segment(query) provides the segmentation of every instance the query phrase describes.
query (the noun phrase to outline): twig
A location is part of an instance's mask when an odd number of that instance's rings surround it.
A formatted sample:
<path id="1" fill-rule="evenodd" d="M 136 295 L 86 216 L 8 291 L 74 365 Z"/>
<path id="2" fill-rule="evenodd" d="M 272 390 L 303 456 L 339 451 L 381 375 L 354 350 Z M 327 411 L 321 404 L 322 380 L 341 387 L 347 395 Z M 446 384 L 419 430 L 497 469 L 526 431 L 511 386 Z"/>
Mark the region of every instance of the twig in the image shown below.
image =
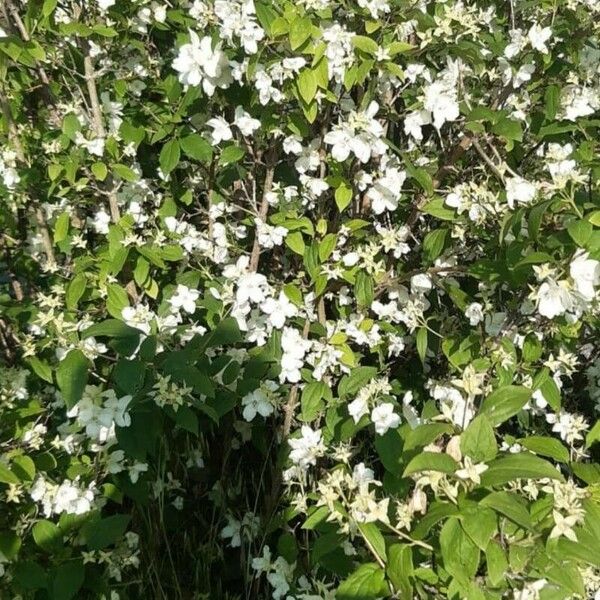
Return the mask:
<path id="1" fill-rule="evenodd" d="M 473 138 L 472 141 L 473 146 L 477 152 L 484 161 L 490 168 L 494 175 L 504 184 L 504 176 L 502 172 L 498 168 L 475 138 Z"/>

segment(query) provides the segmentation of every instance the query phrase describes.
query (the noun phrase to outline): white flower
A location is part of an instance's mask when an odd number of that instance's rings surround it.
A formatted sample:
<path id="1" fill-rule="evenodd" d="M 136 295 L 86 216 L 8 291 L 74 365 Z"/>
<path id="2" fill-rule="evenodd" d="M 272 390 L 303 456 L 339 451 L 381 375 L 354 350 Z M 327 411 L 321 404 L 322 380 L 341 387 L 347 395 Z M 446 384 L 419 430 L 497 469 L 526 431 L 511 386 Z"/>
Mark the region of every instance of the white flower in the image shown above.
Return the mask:
<path id="1" fill-rule="evenodd" d="M 236 299 L 239 304 L 242 304 L 249 301 L 256 303 L 260 303 L 266 298 L 269 287 L 266 277 L 264 275 L 257 273 L 246 273 L 241 276 L 238 281 L 238 285 L 236 293 Z"/>
<path id="2" fill-rule="evenodd" d="M 404 123 L 404 129 L 406 134 L 412 136 L 415 140 L 420 141 L 423 139 L 422 126 L 431 124 L 431 113 L 426 110 L 421 110 L 417 111 L 414 111 L 406 115 Z"/>
<path id="3" fill-rule="evenodd" d="M 178 55 L 173 63 L 173 68 L 179 72 L 179 81 L 187 86 L 197 86 L 201 84 L 206 95 L 212 96 L 216 88 L 227 88 L 233 81 L 228 59 L 218 44 L 213 50 L 211 36 L 206 36 L 201 40 L 195 32 L 190 31 L 190 42 L 180 47 Z"/>
<path id="4" fill-rule="evenodd" d="M 260 306 L 261 311 L 268 315 L 269 315 L 269 321 L 273 327 L 279 329 L 283 328 L 287 319 L 296 316 L 298 313 L 298 309 L 288 298 L 286 294 L 282 291 L 277 299 L 272 297 L 265 300 Z"/>
<path id="5" fill-rule="evenodd" d="M 469 480 L 476 484 L 481 483 L 480 475 L 488 469 L 488 465 L 482 463 L 474 464 L 469 456 L 464 456 L 464 467 L 455 472 L 456 476 L 463 480 Z"/>
<path id="6" fill-rule="evenodd" d="M 237 106 L 235 111 L 235 115 L 234 124 L 240 129 L 241 133 L 245 136 L 251 136 L 256 130 L 260 128 L 260 121 L 251 117 L 251 115 L 245 111 L 241 106 Z"/>
<path id="7" fill-rule="evenodd" d="M 358 0 L 358 5 L 362 8 L 366 8 L 370 13 L 372 18 L 376 19 L 380 18 L 383 14 L 390 12 L 390 6 L 386 0 Z"/>
<path id="8" fill-rule="evenodd" d="M 301 429 L 301 437 L 288 440 L 288 443 L 292 449 L 290 453 L 290 458 L 294 464 L 298 465 L 301 469 L 307 469 L 309 465 L 315 465 L 318 457 L 323 455 L 326 449 L 322 440 L 322 434 L 321 429 L 313 430 L 307 425 L 303 425 Z"/>
<path id="9" fill-rule="evenodd" d="M 424 273 L 420 273 L 415 275 L 411 278 L 411 291 L 415 294 L 425 294 L 432 289 L 433 285 L 431 278 L 428 274 Z"/>
<path id="10" fill-rule="evenodd" d="M 553 517 L 555 525 L 550 534 L 548 539 L 558 538 L 563 536 L 576 543 L 578 540 L 573 528 L 579 522 L 579 517 L 576 515 L 572 515 L 565 517 L 557 511 L 553 509 Z"/>
<path id="11" fill-rule="evenodd" d="M 260 247 L 263 248 L 269 249 L 282 244 L 289 231 L 285 228 L 281 226 L 273 226 L 265 222 L 258 217 L 255 219 L 256 231 Z"/>
<path id="12" fill-rule="evenodd" d="M 368 414 L 368 402 L 366 397 L 360 394 L 357 398 L 348 405 L 348 411 L 350 415 L 353 419 L 355 423 L 358 423 L 364 415 Z"/>
<path id="13" fill-rule="evenodd" d="M 400 423 L 400 417 L 394 413 L 394 405 L 391 403 L 382 403 L 373 409 L 371 413 L 371 421 L 374 423 L 376 432 L 380 435 L 384 435 L 390 428 L 396 428 Z"/>
<path id="14" fill-rule="evenodd" d="M 469 320 L 471 326 L 475 326 L 484 320 L 483 308 L 481 304 L 476 302 L 472 302 L 465 310 L 465 315 Z"/>
<path id="15" fill-rule="evenodd" d="M 576 291 L 587 301 L 592 301 L 595 296 L 595 288 L 600 282 L 600 262 L 590 258 L 587 252 L 577 253 L 571 262 L 570 267 L 570 275 L 574 282 Z"/>
<path id="16" fill-rule="evenodd" d="M 542 28 L 536 23 L 530 29 L 527 35 L 529 41 L 532 47 L 542 53 L 546 54 L 548 53 L 548 49 L 545 43 L 549 40 L 552 35 L 552 31 L 550 27 Z"/>
<path id="17" fill-rule="evenodd" d="M 155 315 L 146 305 L 140 304 L 135 307 L 126 307 L 121 310 L 122 317 L 126 324 L 141 331 L 147 335 L 149 335 L 151 330 L 150 323 L 155 317 Z"/>
<path id="18" fill-rule="evenodd" d="M 373 186 L 368 191 L 366 195 L 372 200 L 372 209 L 375 214 L 379 215 L 386 211 L 393 211 L 397 209 L 399 200 L 401 196 L 401 189 L 406 179 L 406 172 L 397 168 L 392 167 L 385 170 L 383 177 L 378 178 Z"/>
<path id="19" fill-rule="evenodd" d="M 196 311 L 196 302 L 200 296 L 200 291 L 191 289 L 184 285 L 178 284 L 175 294 L 170 297 L 168 301 L 171 306 L 173 311 L 177 312 L 182 309 L 186 312 L 192 314 Z"/>
<path id="20" fill-rule="evenodd" d="M 448 86 L 445 82 L 440 81 L 436 81 L 424 87 L 424 109 L 433 114 L 433 124 L 439 130 L 445 122 L 455 121 L 460 114 L 456 89 Z"/>
<path id="21" fill-rule="evenodd" d="M 221 531 L 220 537 L 223 539 L 230 539 L 229 547 L 241 547 L 241 522 L 230 515 L 226 516 L 228 523 Z"/>
<path id="22" fill-rule="evenodd" d="M 98 6 L 101 11 L 105 11 L 109 8 L 115 4 L 116 0 L 96 0 Z"/>
<path id="23" fill-rule="evenodd" d="M 290 327 L 284 327 L 282 334 L 281 344 L 283 352 L 280 364 L 281 370 L 279 377 L 281 383 L 288 381 L 294 383 L 300 382 L 301 374 L 300 370 L 304 365 L 304 358 L 310 347 L 310 342 L 304 339 L 298 330 Z"/>
<path id="24" fill-rule="evenodd" d="M 537 292 L 538 307 L 537 308 L 539 313 L 547 318 L 552 319 L 569 311 L 573 308 L 573 299 L 569 291 L 565 286 L 564 282 L 557 282 L 551 279 L 547 279 L 540 287 Z"/>
<path id="25" fill-rule="evenodd" d="M 111 217 L 110 216 L 102 206 L 95 214 L 91 224 L 97 234 L 108 234 L 109 230 L 109 225 L 111 221 Z"/>
<path id="26" fill-rule="evenodd" d="M 512 178 L 507 178 L 506 183 L 507 202 L 510 208 L 513 209 L 516 202 L 527 204 L 532 202 L 536 195 L 536 188 L 534 184 L 520 177 L 514 177 Z"/>
<path id="27" fill-rule="evenodd" d="M 223 117 L 213 117 L 206 122 L 207 126 L 212 128 L 213 131 L 210 133 L 212 145 L 216 145 L 225 140 L 231 140 L 233 136 L 232 132 L 228 123 Z"/>
<path id="28" fill-rule="evenodd" d="M 257 414 L 266 417 L 273 413 L 274 409 L 272 402 L 265 392 L 260 388 L 243 397 L 242 402 L 244 419 L 249 422 L 253 420 Z"/>
<path id="29" fill-rule="evenodd" d="M 348 116 L 347 122 L 343 122 L 336 125 L 324 136 L 324 142 L 333 146 L 331 152 L 334 159 L 339 162 L 343 162 L 349 157 L 351 152 L 363 163 L 367 163 L 373 155 L 381 155 L 385 153 L 387 147 L 380 138 L 383 137 L 384 130 L 380 123 L 374 118 L 380 108 L 376 101 L 372 101 L 364 112 L 352 111 Z"/>
<path id="30" fill-rule="evenodd" d="M 510 30 L 509 34 L 512 41 L 505 47 L 504 55 L 508 58 L 513 58 L 526 46 L 527 40 L 522 31 L 518 29 Z"/>

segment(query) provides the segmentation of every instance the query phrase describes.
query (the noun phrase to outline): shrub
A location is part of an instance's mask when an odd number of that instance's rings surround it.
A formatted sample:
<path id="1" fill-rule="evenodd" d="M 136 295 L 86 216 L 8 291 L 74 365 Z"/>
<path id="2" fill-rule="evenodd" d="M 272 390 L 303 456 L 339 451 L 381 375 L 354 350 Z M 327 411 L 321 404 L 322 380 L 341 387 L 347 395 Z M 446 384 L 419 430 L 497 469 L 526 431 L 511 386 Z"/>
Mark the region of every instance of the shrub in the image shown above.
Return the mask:
<path id="1" fill-rule="evenodd" d="M 597 152 L 600 100 L 599 3 L 595 0 L 490 1 L 364 0 L 4 0 L 0 9 L 0 261 L 0 411 L 0 589 L 3 598 L 181 598 L 371 600 L 378 598 L 550 600 L 600 598 L 600 421 L 600 354 L 597 342 L 600 278 L 600 163 Z"/>

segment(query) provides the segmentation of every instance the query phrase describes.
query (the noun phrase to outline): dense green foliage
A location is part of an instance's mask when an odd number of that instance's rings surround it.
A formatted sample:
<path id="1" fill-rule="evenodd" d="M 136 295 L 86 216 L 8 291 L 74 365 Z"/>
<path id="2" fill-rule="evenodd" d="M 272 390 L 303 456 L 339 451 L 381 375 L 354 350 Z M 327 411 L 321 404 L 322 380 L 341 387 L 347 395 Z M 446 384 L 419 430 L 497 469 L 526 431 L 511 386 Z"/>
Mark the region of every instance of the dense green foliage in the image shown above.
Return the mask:
<path id="1" fill-rule="evenodd" d="M 342 600 L 411 599 L 525 600 L 600 599 L 600 347 L 597 340 L 600 311 L 600 41 L 598 0 L 0 0 L 0 598 L 47 600 L 106 598 Z"/>

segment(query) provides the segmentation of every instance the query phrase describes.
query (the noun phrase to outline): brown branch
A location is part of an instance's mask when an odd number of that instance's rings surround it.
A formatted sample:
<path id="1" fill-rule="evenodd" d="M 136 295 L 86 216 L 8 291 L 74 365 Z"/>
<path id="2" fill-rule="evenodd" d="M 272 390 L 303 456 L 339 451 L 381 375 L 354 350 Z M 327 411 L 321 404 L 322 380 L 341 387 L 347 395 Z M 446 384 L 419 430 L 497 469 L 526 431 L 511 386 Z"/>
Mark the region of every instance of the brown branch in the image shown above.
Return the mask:
<path id="1" fill-rule="evenodd" d="M 99 100 L 96 83 L 96 74 L 91 57 L 87 51 L 84 57 L 84 69 L 86 85 L 92 113 L 92 123 L 95 137 L 105 139 L 106 137 L 106 132 L 103 121 L 102 109 Z M 120 219 L 120 214 L 115 186 L 111 175 L 106 178 L 106 185 L 109 202 L 109 209 L 113 223 L 118 223 Z"/>
<path id="2" fill-rule="evenodd" d="M 478 139 L 473 138 L 472 141 L 473 146 L 479 155 L 489 167 L 494 175 L 504 184 L 504 176 L 502 172 L 498 168 L 496 165 L 486 153 L 482 147 L 477 140 Z"/>
<path id="3" fill-rule="evenodd" d="M 263 190 L 260 207 L 259 206 L 258 218 L 265 223 L 268 213 L 268 196 L 272 189 L 273 185 L 274 173 L 276 161 L 276 154 L 274 149 L 270 149 L 266 154 L 266 172 L 263 186 Z M 249 269 L 252 273 L 257 271 L 260 255 L 260 246 L 257 232 L 256 231 L 250 259 Z"/>

